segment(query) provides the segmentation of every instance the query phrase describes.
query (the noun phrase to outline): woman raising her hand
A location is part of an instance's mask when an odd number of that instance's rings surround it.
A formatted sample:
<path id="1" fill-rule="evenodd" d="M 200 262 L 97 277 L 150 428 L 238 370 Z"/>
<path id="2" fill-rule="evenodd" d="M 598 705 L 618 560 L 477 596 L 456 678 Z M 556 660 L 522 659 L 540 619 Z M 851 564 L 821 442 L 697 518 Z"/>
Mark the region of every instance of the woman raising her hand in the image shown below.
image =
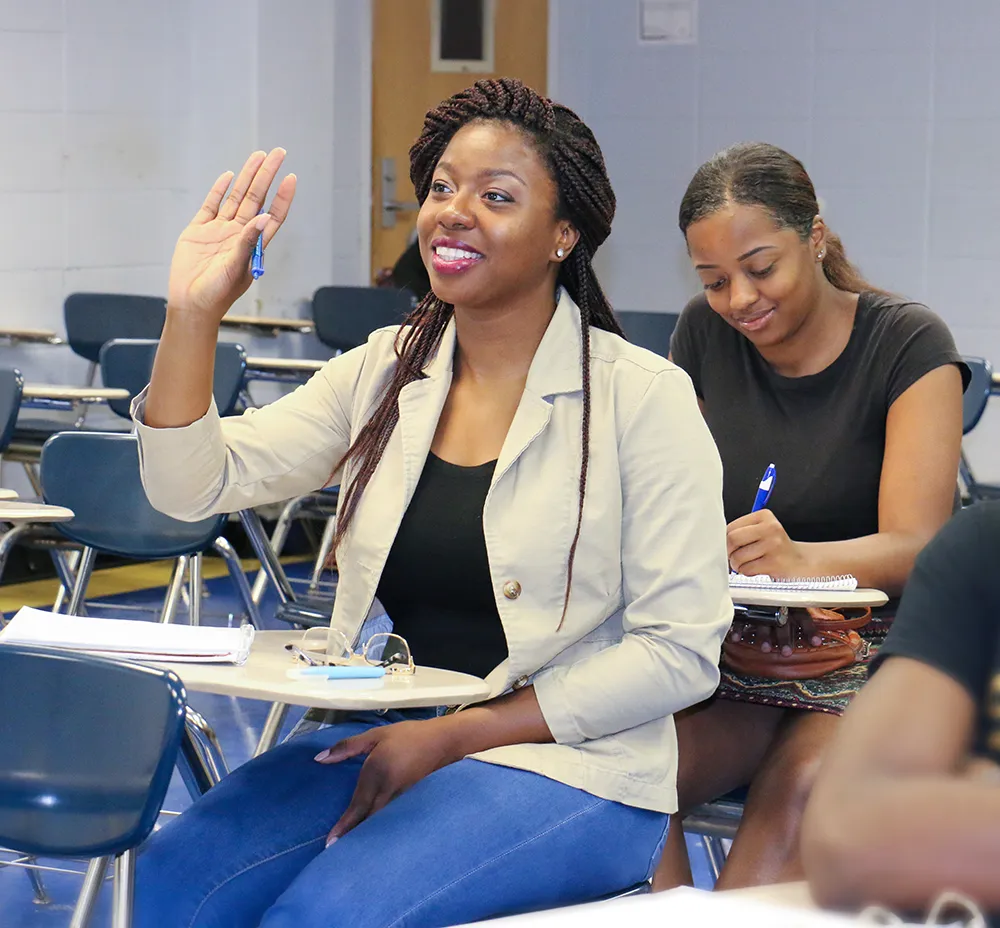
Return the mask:
<path id="1" fill-rule="evenodd" d="M 624 341 L 591 266 L 592 255 L 609 234 L 615 203 L 599 146 L 578 116 L 512 80 L 481 81 L 430 112 L 410 154 L 420 246 L 433 288 L 403 326 L 375 331 L 365 345 L 333 359 L 301 389 L 269 406 L 221 422 L 211 401 L 211 369 L 219 320 L 249 282 L 248 261 L 259 227 L 268 242 L 287 215 L 295 179 L 282 180 L 268 214 L 256 219 L 284 153 L 253 155 L 234 182 L 224 174 L 179 242 L 172 264 L 168 316 L 149 389 L 134 404 L 145 486 L 155 507 L 189 519 L 280 500 L 340 481 L 337 558 L 340 578 L 331 625 L 349 641 L 356 640 L 367 615 L 386 611 L 418 663 L 486 676 L 492 698 L 454 714 L 420 711 L 353 714 L 347 721 L 291 740 L 241 767 L 151 838 L 138 863 L 138 924 L 145 926 L 438 926 L 597 898 L 644 879 L 653 869 L 676 798 L 673 713 L 707 697 L 717 685 L 719 646 L 730 620 L 719 460 L 687 376 L 667 361 Z"/>

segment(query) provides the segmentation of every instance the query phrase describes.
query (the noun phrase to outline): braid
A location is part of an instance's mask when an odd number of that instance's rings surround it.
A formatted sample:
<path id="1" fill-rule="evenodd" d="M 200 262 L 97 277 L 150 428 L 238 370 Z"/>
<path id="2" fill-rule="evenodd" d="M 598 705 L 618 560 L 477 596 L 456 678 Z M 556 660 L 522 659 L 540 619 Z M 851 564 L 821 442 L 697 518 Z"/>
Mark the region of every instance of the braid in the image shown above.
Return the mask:
<path id="1" fill-rule="evenodd" d="M 592 267 L 593 254 L 609 235 L 616 204 L 602 153 L 591 131 L 571 109 L 548 100 L 513 78 L 482 80 L 427 112 L 422 131 L 410 150 L 410 176 L 419 204 L 423 204 L 429 192 L 437 162 L 458 130 L 474 120 L 497 121 L 517 128 L 529 137 L 546 164 L 558 190 L 557 217 L 571 222 L 581 238 L 559 269 L 559 281 L 579 307 L 581 326 L 581 358 L 583 397 L 578 513 L 574 536 L 569 549 L 564 604 L 557 631 L 562 627 L 569 605 L 575 556 L 581 533 L 588 474 L 591 412 L 590 327 L 624 335 Z M 407 319 L 396 341 L 397 364 L 378 406 L 334 471 L 353 459 L 359 463 L 341 502 L 335 542 L 342 540 L 399 419 L 398 396 L 405 385 L 424 377 L 423 367 L 437 349 L 454 308 L 430 293 Z"/>

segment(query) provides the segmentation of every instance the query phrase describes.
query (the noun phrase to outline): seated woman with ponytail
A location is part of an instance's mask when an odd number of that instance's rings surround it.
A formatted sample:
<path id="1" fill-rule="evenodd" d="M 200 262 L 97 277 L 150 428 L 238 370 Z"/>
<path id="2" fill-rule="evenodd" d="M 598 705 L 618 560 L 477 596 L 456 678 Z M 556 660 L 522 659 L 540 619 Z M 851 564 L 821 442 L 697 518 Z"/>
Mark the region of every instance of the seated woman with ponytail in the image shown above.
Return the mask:
<path id="1" fill-rule="evenodd" d="M 418 663 L 485 675 L 493 698 L 455 713 L 428 711 L 365 713 L 289 741 L 241 767 L 151 838 L 138 864 L 137 924 L 151 926 L 439 926 L 593 899 L 636 883 L 652 874 L 676 800 L 673 714 L 715 691 L 721 642 L 730 619 L 719 459 L 686 374 L 665 360 L 625 342 L 591 266 L 594 253 L 610 232 L 615 200 L 595 138 L 575 114 L 510 79 L 481 82 L 430 111 L 411 153 L 411 177 L 421 206 L 416 227 L 433 288 L 402 327 L 379 330 L 363 346 L 331 360 L 309 383 L 269 407 L 220 421 L 211 399 L 212 361 L 220 319 L 250 283 L 249 258 L 261 229 L 267 245 L 286 217 L 295 189 L 294 175 L 281 180 L 267 214 L 257 217 L 284 153 L 253 154 L 237 177 L 222 175 L 177 244 L 171 268 L 167 318 L 150 386 L 134 405 L 146 490 L 155 507 L 186 520 L 281 500 L 339 481 L 342 487 L 337 554 L 340 580 L 331 624 L 350 641 L 382 605 Z"/>
<path id="2" fill-rule="evenodd" d="M 680 227 L 705 292 L 685 307 L 673 336 L 671 358 L 690 374 L 724 464 L 724 497 L 730 566 L 741 574 L 793 578 L 853 574 L 861 586 L 878 588 L 898 598 L 917 555 L 953 512 L 961 437 L 963 377 L 969 375 L 943 322 L 925 307 L 871 286 L 848 261 L 840 242 L 821 219 L 813 185 L 800 161 L 775 146 L 753 142 L 724 150 L 698 169 L 681 203 Z M 891 606 L 861 631 L 856 663 L 814 678 L 790 680 L 739 673 L 724 662 L 717 696 L 678 719 L 680 809 L 684 811 L 749 783 L 743 819 L 718 885 L 725 888 L 800 879 L 799 826 L 820 755 L 831 740 L 850 699 L 867 677 L 864 656 L 874 654 L 893 611 Z M 823 647 L 822 629 L 802 624 L 777 635 L 743 641 L 741 628 L 734 628 L 734 652 L 754 654 L 754 662 L 795 657 L 794 648 Z M 655 887 L 664 888 L 690 880 L 680 827 L 672 829 Z M 757 486 L 770 462 L 778 474 L 767 509 L 750 514 Z"/>

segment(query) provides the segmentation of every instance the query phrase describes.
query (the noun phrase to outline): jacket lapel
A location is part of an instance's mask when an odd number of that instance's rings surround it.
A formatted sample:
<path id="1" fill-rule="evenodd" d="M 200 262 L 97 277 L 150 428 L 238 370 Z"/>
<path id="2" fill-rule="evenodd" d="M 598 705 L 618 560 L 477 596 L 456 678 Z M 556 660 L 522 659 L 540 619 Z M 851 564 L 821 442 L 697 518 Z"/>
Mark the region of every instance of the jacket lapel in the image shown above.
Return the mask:
<path id="1" fill-rule="evenodd" d="M 560 288 L 555 312 L 532 360 L 523 394 L 503 445 L 494 474 L 493 483 L 497 482 L 548 424 L 552 413 L 551 398 L 555 395 L 582 391 L 580 310 L 564 289 Z"/>

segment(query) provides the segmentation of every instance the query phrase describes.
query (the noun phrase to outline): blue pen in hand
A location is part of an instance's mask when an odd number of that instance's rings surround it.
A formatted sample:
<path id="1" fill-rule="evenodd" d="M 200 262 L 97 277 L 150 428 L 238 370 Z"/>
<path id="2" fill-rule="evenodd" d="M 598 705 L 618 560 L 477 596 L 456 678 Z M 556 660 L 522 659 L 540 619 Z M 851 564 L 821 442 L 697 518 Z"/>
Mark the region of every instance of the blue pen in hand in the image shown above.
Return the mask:
<path id="1" fill-rule="evenodd" d="M 254 280 L 259 279 L 264 274 L 263 253 L 263 231 L 256 240 L 251 262 L 251 274 Z M 264 212 L 262 209 L 258 215 Z"/>
<path id="2" fill-rule="evenodd" d="M 766 469 L 758 487 L 750 513 L 754 513 L 765 508 L 773 491 L 776 479 L 776 470 L 775 466 L 772 462 Z"/>

